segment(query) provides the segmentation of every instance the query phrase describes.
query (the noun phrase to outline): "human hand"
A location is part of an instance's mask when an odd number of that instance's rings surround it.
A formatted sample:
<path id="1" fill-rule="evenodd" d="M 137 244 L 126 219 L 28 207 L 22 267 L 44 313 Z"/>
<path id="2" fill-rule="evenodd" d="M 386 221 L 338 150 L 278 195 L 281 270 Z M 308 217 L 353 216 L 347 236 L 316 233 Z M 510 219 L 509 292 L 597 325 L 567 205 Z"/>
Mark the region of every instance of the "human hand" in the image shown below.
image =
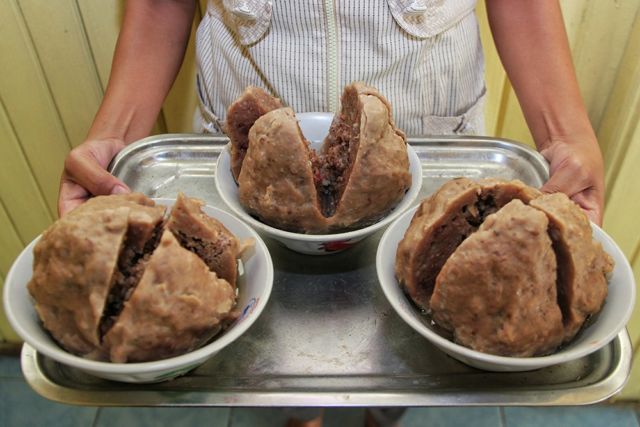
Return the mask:
<path id="1" fill-rule="evenodd" d="M 90 198 L 97 195 L 119 194 L 131 192 L 129 188 L 122 182 L 106 171 L 110 162 L 125 145 L 123 141 L 113 138 L 104 139 L 90 139 L 70 151 L 65 160 L 61 181 L 58 202 L 58 212 L 60 217 Z"/>
<path id="2" fill-rule="evenodd" d="M 604 169 L 602 157 L 599 147 L 595 138 L 586 138 L 582 140 L 557 139 L 540 152 L 550 164 L 550 177 L 540 190 L 547 193 L 562 192 L 566 194 L 583 209 L 591 221 L 601 226 L 604 201 Z"/>

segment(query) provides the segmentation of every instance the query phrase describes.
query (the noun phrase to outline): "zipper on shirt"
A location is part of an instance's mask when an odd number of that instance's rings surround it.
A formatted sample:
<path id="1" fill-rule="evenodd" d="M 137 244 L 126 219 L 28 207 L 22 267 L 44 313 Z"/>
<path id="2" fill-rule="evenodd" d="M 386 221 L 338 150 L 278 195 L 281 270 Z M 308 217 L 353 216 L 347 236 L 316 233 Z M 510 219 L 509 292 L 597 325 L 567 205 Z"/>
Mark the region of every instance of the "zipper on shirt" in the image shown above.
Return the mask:
<path id="1" fill-rule="evenodd" d="M 338 109 L 339 95 L 338 68 L 339 70 L 338 51 L 339 46 L 338 43 L 337 20 L 335 12 L 335 7 L 334 0 L 324 0 L 325 6 L 324 8 L 327 25 L 327 92 L 328 108 L 330 112 L 336 113 Z"/>

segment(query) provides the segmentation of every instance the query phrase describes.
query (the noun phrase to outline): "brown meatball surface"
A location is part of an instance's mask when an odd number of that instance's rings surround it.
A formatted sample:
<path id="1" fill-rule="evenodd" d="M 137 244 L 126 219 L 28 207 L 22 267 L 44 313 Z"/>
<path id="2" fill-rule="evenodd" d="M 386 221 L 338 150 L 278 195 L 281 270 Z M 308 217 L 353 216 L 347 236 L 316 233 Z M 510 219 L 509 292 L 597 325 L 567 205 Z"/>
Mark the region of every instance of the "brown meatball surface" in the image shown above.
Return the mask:
<path id="1" fill-rule="evenodd" d="M 545 215 L 516 199 L 506 205 L 496 213 L 488 216 L 478 230 L 466 239 L 446 262 L 438 275 L 430 305 L 433 318 L 437 324 L 453 332 L 455 341 L 479 351 L 500 355 L 525 357 L 545 353 L 554 349 L 561 343 L 563 337 L 562 316 L 556 301 L 556 260 L 547 231 L 548 221 Z"/>
<path id="2" fill-rule="evenodd" d="M 367 225 L 379 219 L 401 200 L 411 184 L 411 178 L 405 136 L 395 125 L 389 103 L 378 91 L 361 83 L 356 83 L 346 87 L 343 94 L 341 112 L 334 120 L 322 151 L 322 157 L 329 160 L 336 149 L 349 152 L 345 159 L 347 164 L 341 174 L 332 179 L 336 186 L 334 198 L 335 208 L 328 211 L 332 213 L 330 220 L 331 228 L 337 230 Z"/>
<path id="3" fill-rule="evenodd" d="M 186 352 L 202 344 L 219 330 L 224 319 L 234 317 L 231 312 L 236 296 L 237 259 L 244 246 L 220 222 L 209 217 L 201 210 L 203 202 L 180 195 L 166 226 L 164 206 L 156 206 L 152 200 L 138 193 L 123 195 L 102 196 L 91 199 L 56 222 L 44 232 L 34 251 L 34 272 L 28 288 L 44 326 L 61 346 L 70 352 L 93 359 L 110 359 L 118 362 L 156 360 Z"/>
<path id="4" fill-rule="evenodd" d="M 224 127 L 224 131 L 230 138 L 230 147 L 231 167 L 234 178 L 238 179 L 249 142 L 248 139 L 249 130 L 258 118 L 270 111 L 283 107 L 279 99 L 272 96 L 258 87 L 250 86 L 242 93 L 240 97 L 229 106 Z"/>
<path id="5" fill-rule="evenodd" d="M 237 275 L 237 260 L 245 247 L 236 238 L 221 222 L 209 216 L 202 211 L 203 201 L 187 197 L 179 193 L 166 226 L 175 236 L 183 247 L 197 254 L 207 265 L 211 271 L 215 272 L 220 277 L 226 280 L 235 288 Z"/>
<path id="6" fill-rule="evenodd" d="M 485 179 L 476 182 L 466 178 L 457 178 L 447 182 L 428 198 L 421 203 L 398 247 L 395 266 L 396 274 L 400 283 L 416 304 L 425 309 L 429 309 L 429 301 L 435 283 L 435 279 L 445 262 L 462 242 L 475 231 L 488 215 L 497 211 L 513 199 L 519 199 L 527 202 L 543 193 L 516 180 Z"/>
<path id="7" fill-rule="evenodd" d="M 185 353 L 202 345 L 218 331 L 220 324 L 229 313 L 235 302 L 235 291 L 229 283 L 212 272 L 198 256 L 181 246 L 171 232 L 165 230 L 159 245 L 146 264 L 140 281 L 113 326 L 104 337 L 105 348 L 112 362 L 140 362 L 162 359 Z"/>
<path id="8" fill-rule="evenodd" d="M 471 213 L 480 193 L 480 186 L 466 177 L 449 181 L 427 199 L 422 202 L 415 213 L 405 234 L 398 246 L 395 264 L 396 276 L 406 292 L 419 307 L 428 309 L 436 277 L 445 262 L 462 241 L 477 228 L 470 223 L 467 216 Z"/>
<path id="9" fill-rule="evenodd" d="M 564 194 L 556 193 L 543 196 L 532 201 L 530 205 L 546 214 L 550 221 L 549 233 L 553 242 L 559 265 L 558 283 L 559 303 L 563 313 L 565 329 L 565 341 L 572 339 L 579 330 L 588 316 L 599 312 L 606 298 L 607 292 L 606 274 L 610 273 L 613 268 L 613 260 L 602 248 L 600 243 L 592 239 L 592 231 L 588 218 L 580 208 Z"/>
<path id="10" fill-rule="evenodd" d="M 142 194 L 134 194 L 96 197 L 81 205 L 51 225 L 43 234 L 34 249 L 34 268 L 32 278 L 28 284 L 28 289 L 35 303 L 35 307 L 45 327 L 59 343 L 73 353 L 84 355 L 92 352 L 100 343 L 99 326 L 109 294 L 116 283 L 115 277 L 120 257 L 133 256 L 144 247 L 143 239 L 151 234 L 164 215 L 164 207 L 156 206 Z M 126 239 L 131 242 L 131 250 L 124 254 L 120 253 Z"/>
<path id="11" fill-rule="evenodd" d="M 278 228 L 291 231 L 315 233 L 324 233 L 327 228 L 327 220 L 322 214 L 314 182 L 308 142 L 303 136 L 293 112 L 290 108 L 282 108 L 265 114 L 256 121 L 249 134 L 249 145 L 238 181 L 240 201 L 248 212 L 260 218 L 263 222 Z"/>
<path id="12" fill-rule="evenodd" d="M 358 228 L 378 221 L 400 201 L 411 185 L 411 177 L 405 136 L 394 124 L 389 103 L 378 91 L 361 83 L 354 83 L 346 87 L 343 94 L 341 112 L 335 116 L 320 153 L 316 153 L 302 135 L 293 111 L 289 107 L 266 112 L 253 123 L 248 135 L 248 146 L 238 178 L 240 202 L 247 211 L 265 223 L 283 230 L 303 233 L 320 234 Z M 236 136 L 230 135 L 233 155 Z M 235 106 L 228 114 L 237 116 L 238 112 Z"/>
<path id="13" fill-rule="evenodd" d="M 398 246 L 395 268 L 399 284 L 416 304 L 431 315 L 436 324 L 452 333 L 456 341 L 475 350 L 501 355 L 526 357 L 548 353 L 574 337 L 589 316 L 596 314 L 603 306 L 607 292 L 607 275 L 614 268 L 612 259 L 593 238 L 589 221 L 580 207 L 562 193 L 547 195 L 516 180 L 486 179 L 475 181 L 460 177 L 447 182 L 420 205 Z"/>

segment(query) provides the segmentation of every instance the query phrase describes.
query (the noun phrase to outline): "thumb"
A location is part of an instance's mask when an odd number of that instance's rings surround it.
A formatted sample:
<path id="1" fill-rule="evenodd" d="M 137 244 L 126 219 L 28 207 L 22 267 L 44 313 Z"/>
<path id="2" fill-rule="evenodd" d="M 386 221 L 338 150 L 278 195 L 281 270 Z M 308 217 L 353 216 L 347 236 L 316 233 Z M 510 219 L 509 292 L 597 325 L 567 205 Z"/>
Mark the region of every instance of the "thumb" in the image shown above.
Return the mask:
<path id="1" fill-rule="evenodd" d="M 602 211 L 598 193 L 595 189 L 592 188 L 577 194 L 571 197 L 572 200 L 581 207 L 589 219 L 598 226 L 602 226 Z"/>
<path id="2" fill-rule="evenodd" d="M 540 189 L 544 193 L 556 193 L 561 192 L 565 194 L 574 202 L 579 205 L 591 221 L 598 225 L 601 225 L 602 219 L 602 214 L 599 201 L 599 192 L 593 187 L 586 187 L 570 171 L 561 169 L 557 171 L 550 178 Z"/>
<path id="3" fill-rule="evenodd" d="M 102 195 L 128 193 L 130 190 L 127 185 L 106 171 L 106 166 L 124 145 L 119 141 L 90 141 L 77 147 L 71 151 L 65 160 L 64 170 L 62 176 L 58 204 L 58 211 L 61 216 L 85 201 L 93 195 Z"/>
<path id="4" fill-rule="evenodd" d="M 96 174 L 89 180 L 81 184 L 70 178 L 65 172 L 62 178 L 59 192 L 58 205 L 58 213 L 60 217 L 72 210 L 87 200 L 94 195 L 122 194 L 130 192 L 130 189 L 122 182 L 103 170 L 97 169 L 86 173 Z M 90 182 L 89 186 L 86 182 Z"/>
<path id="5" fill-rule="evenodd" d="M 545 193 L 551 193 L 562 192 L 571 197 L 589 188 L 590 186 L 586 179 L 582 167 L 570 153 L 562 150 L 561 146 L 552 146 L 540 151 L 543 156 L 549 162 L 550 176 L 546 183 L 541 187 L 541 191 Z"/>
<path id="6" fill-rule="evenodd" d="M 540 189 L 544 193 L 554 193 L 561 192 L 570 197 L 584 190 L 582 184 L 577 180 L 572 175 L 567 169 L 560 169 L 554 172 L 547 181 Z"/>
<path id="7" fill-rule="evenodd" d="M 105 195 L 129 192 L 130 191 L 126 185 L 107 171 L 106 168 L 109 163 L 122 148 L 123 144 L 116 140 L 104 140 L 102 141 L 92 141 L 84 146 L 82 145 L 71 151 L 65 160 L 65 165 L 63 181 L 71 181 L 81 186 L 91 195 Z"/>
<path id="8" fill-rule="evenodd" d="M 72 210 L 90 198 L 92 194 L 80 185 L 68 179 L 63 178 L 60 186 L 58 204 L 58 213 L 60 217 Z M 129 188 L 123 183 L 117 183 L 107 194 L 122 194 L 130 192 Z"/>

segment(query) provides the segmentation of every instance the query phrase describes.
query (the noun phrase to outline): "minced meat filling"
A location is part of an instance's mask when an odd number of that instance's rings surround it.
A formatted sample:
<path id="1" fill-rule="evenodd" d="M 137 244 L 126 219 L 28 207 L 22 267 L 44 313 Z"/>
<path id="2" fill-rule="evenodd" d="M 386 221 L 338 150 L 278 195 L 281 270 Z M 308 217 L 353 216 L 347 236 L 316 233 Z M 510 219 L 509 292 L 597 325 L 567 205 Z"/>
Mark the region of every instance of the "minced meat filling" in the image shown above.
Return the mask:
<path id="1" fill-rule="evenodd" d="M 314 179 L 323 215 L 328 218 L 335 213 L 338 203 L 341 198 L 349 178 L 356 154 L 359 142 L 359 124 L 354 117 L 341 116 L 332 126 L 330 137 L 321 155 L 311 157 L 314 173 Z"/>
<path id="2" fill-rule="evenodd" d="M 480 219 L 480 223 L 484 222 L 487 216 L 494 213 L 498 211 L 502 206 L 498 206 L 492 194 L 488 195 L 481 195 L 478 200 L 476 204 L 478 211 Z"/>
<path id="3" fill-rule="evenodd" d="M 459 213 L 444 221 L 436 231 L 428 246 L 424 248 L 425 254 L 424 259 L 430 262 L 418 266 L 417 277 L 421 278 L 420 292 L 429 298 L 432 294 L 436 278 L 446 261 L 463 241 L 478 229 L 488 215 L 499 210 L 492 194 L 481 194 L 473 204 L 464 205 Z"/>
<path id="4" fill-rule="evenodd" d="M 416 275 L 420 278 L 419 295 L 420 299 L 426 301 L 430 298 L 434 288 L 437 276 L 447 260 L 462 242 L 478 228 L 468 222 L 464 215 L 455 215 L 442 223 L 435 232 L 432 239 L 425 243 L 424 251 L 425 255 L 423 258 L 426 262 L 420 263 L 417 267 L 417 271 Z"/>
<path id="5" fill-rule="evenodd" d="M 571 257 L 570 250 L 560 237 L 560 232 L 557 227 L 550 221 L 548 229 L 548 234 L 552 243 L 552 248 L 555 254 L 557 261 L 557 278 L 556 282 L 557 294 L 557 301 L 561 311 L 563 320 L 563 324 L 567 325 L 570 319 L 571 293 L 571 288 L 569 285 L 570 277 L 574 277 L 574 265 L 571 261 Z"/>
<path id="6" fill-rule="evenodd" d="M 316 187 L 320 198 L 323 214 L 327 217 L 332 216 L 335 212 L 340 191 L 344 186 L 345 172 L 349 166 L 349 138 L 337 138 L 322 156 L 323 162 L 320 171 L 320 179 L 316 181 Z"/>
<path id="7" fill-rule="evenodd" d="M 188 236 L 187 234 L 174 230 L 173 233 L 181 246 L 199 256 L 205 263 L 211 271 L 217 272 L 220 261 L 219 258 L 223 254 L 226 247 L 230 246 L 231 242 L 225 241 L 223 237 L 214 244 L 211 243 L 193 236 Z"/>
<path id="8" fill-rule="evenodd" d="M 144 271 L 145 263 L 158 245 L 162 234 L 163 224 L 159 224 L 155 228 L 151 238 L 144 244 L 144 248 L 142 252 L 135 250 L 134 245 L 132 241 L 136 232 L 135 227 L 129 227 L 117 263 L 117 270 L 114 275 L 114 282 L 108 294 L 105 307 L 99 325 L 99 335 L 101 340 L 113 325 L 118 316 L 124 307 L 124 303 L 128 300 L 141 278 Z"/>
<path id="9" fill-rule="evenodd" d="M 467 205 L 463 207 L 462 212 L 467 222 L 476 229 L 482 224 L 488 215 L 496 212 L 499 208 L 496 203 L 494 198 L 491 194 L 487 195 L 482 194 L 473 205 Z"/>
<path id="10" fill-rule="evenodd" d="M 243 160 L 249 145 L 248 135 L 250 129 L 258 118 L 264 113 L 257 110 L 256 106 L 250 103 L 246 103 L 242 105 L 237 114 L 237 116 L 243 119 L 233 123 L 233 126 L 236 131 L 236 145 L 241 161 Z"/>

